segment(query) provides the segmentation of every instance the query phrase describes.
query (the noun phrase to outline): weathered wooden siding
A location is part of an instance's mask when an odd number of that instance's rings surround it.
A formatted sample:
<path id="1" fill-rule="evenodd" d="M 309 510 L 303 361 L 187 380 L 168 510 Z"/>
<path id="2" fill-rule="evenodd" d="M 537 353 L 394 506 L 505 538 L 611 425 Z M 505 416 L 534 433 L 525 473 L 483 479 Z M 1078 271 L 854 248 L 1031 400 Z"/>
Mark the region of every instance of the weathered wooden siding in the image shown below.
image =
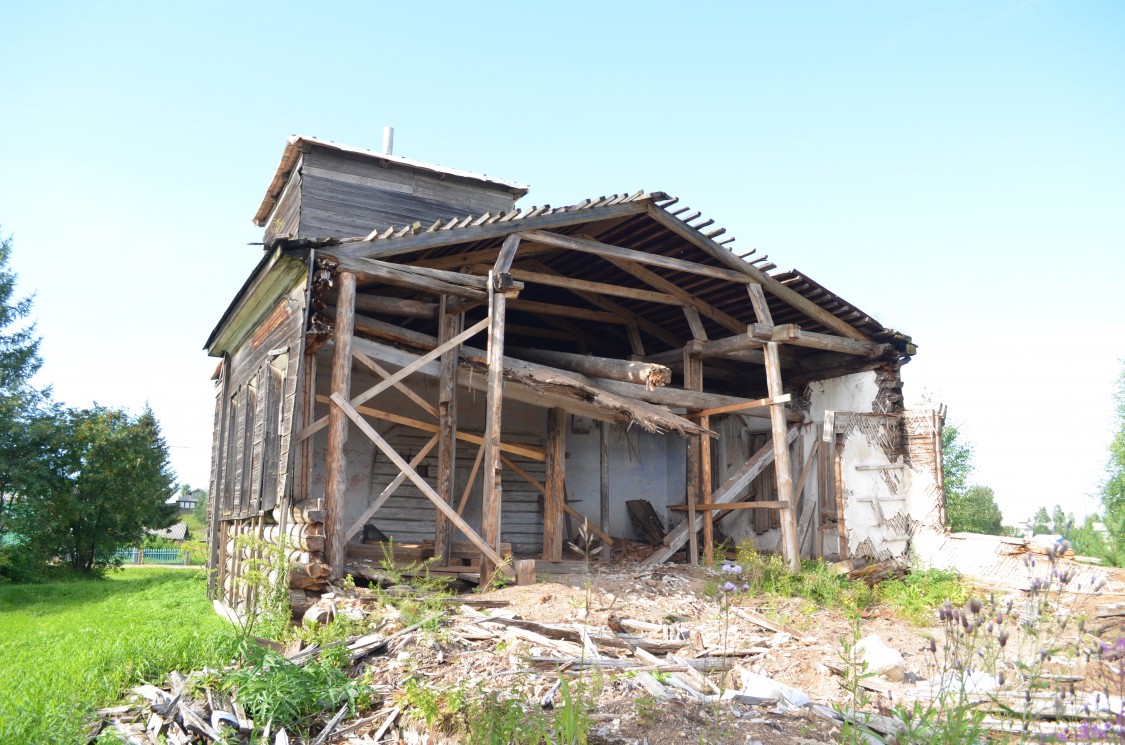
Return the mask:
<path id="1" fill-rule="evenodd" d="M 230 359 L 228 366 L 230 378 L 227 390 L 226 432 L 213 457 L 213 472 L 221 458 L 224 464 L 219 482 L 212 486 L 222 520 L 248 517 L 273 508 L 288 489 L 288 465 L 299 369 L 299 352 L 303 323 L 303 294 L 299 285 L 294 291 L 282 297 L 255 331 Z"/>
<path id="2" fill-rule="evenodd" d="M 427 226 L 440 219 L 512 209 L 514 201 L 509 190 L 453 177 L 441 178 L 437 175 L 393 163 L 385 168 L 370 159 L 314 148 L 304 155 L 300 172 L 293 177 L 299 180 L 298 237 L 349 237 L 367 234 L 375 228 L 421 222 Z M 291 226 L 292 212 L 282 215 L 283 201 L 296 198 L 286 193 L 275 211 L 282 224 Z M 267 241 L 272 228 L 267 225 Z"/>
<path id="3" fill-rule="evenodd" d="M 503 516 L 501 528 L 501 542 L 511 543 L 516 553 L 538 554 L 542 547 L 543 516 L 540 492 L 506 466 L 503 473 Z M 398 542 L 418 542 L 435 539 L 435 507 L 414 485 L 407 480 L 368 522 Z M 406 460 L 412 459 L 424 446 L 429 438 L 428 434 L 396 427 L 384 436 Z M 371 469 L 371 499 L 378 495 L 400 472 L 381 452 L 375 451 Z M 457 477 L 456 502 L 460 501 L 477 453 L 477 446 L 459 442 L 455 473 Z M 479 529 L 482 476 L 478 473 L 465 510 L 465 517 L 474 528 Z M 437 487 L 437 452 L 435 448 L 421 463 L 419 469 L 431 486 Z M 514 457 L 514 462 L 542 483 L 545 477 L 545 463 Z M 542 446 L 542 439 L 506 435 L 506 440 Z M 356 541 L 362 540 L 362 534 L 357 534 Z"/>
<path id="4" fill-rule="evenodd" d="M 283 191 L 265 227 L 265 235 L 264 240 L 267 245 L 275 238 L 280 235 L 297 236 L 300 224 L 302 200 L 302 178 L 299 165 Z"/>

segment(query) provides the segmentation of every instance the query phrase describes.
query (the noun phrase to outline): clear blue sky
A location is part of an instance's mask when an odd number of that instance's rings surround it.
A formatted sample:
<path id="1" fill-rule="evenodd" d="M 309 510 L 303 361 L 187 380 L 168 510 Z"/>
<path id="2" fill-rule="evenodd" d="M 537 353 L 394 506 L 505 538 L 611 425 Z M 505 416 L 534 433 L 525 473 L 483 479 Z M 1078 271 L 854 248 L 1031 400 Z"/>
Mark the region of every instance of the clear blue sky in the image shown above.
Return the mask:
<path id="1" fill-rule="evenodd" d="M 1112 391 L 1125 351 L 1125 4 L 1016 0 L 942 3 L 420 3 L 18 3 L 0 10 L 4 39 L 0 84 L 0 229 L 15 237 L 14 266 L 25 292 L 33 292 L 46 363 L 41 378 L 67 404 L 97 402 L 139 410 L 148 400 L 162 420 L 180 479 L 201 486 L 207 482 L 213 397 L 202 343 L 259 255 L 260 232 L 250 221 L 292 132 L 378 148 L 383 125 L 396 126 L 396 153 L 530 183 L 529 202 L 560 205 L 611 192 L 662 189 L 709 215 L 739 239 L 735 246 L 767 253 L 783 269 L 800 268 L 890 326 L 914 335 L 921 352 L 905 370 L 908 399 L 927 392 L 945 403 L 976 447 L 977 480 L 993 487 L 1009 522 L 1057 501 L 1080 513 L 1102 475 L 1112 424 Z"/>

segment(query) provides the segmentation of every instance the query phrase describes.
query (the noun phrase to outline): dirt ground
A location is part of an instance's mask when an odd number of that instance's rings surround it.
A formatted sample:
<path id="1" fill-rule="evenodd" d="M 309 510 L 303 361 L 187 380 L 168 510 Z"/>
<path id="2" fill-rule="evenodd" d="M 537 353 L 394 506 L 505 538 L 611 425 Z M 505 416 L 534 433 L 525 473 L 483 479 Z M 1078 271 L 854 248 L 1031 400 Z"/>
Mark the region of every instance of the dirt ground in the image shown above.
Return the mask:
<path id="1" fill-rule="evenodd" d="M 715 580 L 703 570 L 671 565 L 652 568 L 616 563 L 609 565 L 592 564 L 590 572 L 550 576 L 533 585 L 513 586 L 470 597 L 506 604 L 483 612 L 553 626 L 585 627 L 596 635 L 620 631 L 622 622 L 636 621 L 657 625 L 661 631 L 636 632 L 651 638 L 683 641 L 677 657 L 702 659 L 708 650 L 732 650 L 725 680 L 720 670 L 706 674 L 716 688 L 702 692 L 665 684 L 666 697 L 654 696 L 627 671 L 586 672 L 583 676 L 597 691 L 590 742 L 667 744 L 680 743 L 825 743 L 838 741 L 839 725 L 802 706 L 784 711 L 773 702 L 756 705 L 734 701 L 715 702 L 704 697 L 740 687 L 740 671 L 749 670 L 805 692 L 814 703 L 833 706 L 848 698 L 839 678 L 825 663 L 841 662 L 841 637 L 851 638 L 854 626 L 842 613 L 820 610 L 806 600 L 741 597 L 728 607 L 704 591 Z M 466 627 L 455 622 L 453 635 L 425 650 L 414 649 L 403 666 L 439 687 L 467 681 L 484 688 L 520 684 L 524 693 L 542 697 L 555 681 L 558 664 L 533 664 L 536 657 L 554 657 L 556 653 L 524 640 L 466 639 L 455 630 Z M 909 676 L 925 675 L 925 632 L 882 612 L 861 620 L 862 635 L 877 634 L 890 646 L 902 652 Z M 740 611 L 755 612 L 786 632 L 766 628 L 743 617 Z M 633 660 L 627 649 L 599 649 L 604 656 Z M 385 669 L 385 682 L 392 686 L 404 670 Z"/>

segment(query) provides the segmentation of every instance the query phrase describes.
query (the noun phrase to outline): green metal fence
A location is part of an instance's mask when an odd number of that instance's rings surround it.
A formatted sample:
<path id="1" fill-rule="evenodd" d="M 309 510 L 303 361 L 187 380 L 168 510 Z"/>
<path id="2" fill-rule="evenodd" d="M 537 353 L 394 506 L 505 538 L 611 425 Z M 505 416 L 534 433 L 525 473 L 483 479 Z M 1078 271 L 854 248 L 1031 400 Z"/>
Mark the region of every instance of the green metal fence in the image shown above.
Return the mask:
<path id="1" fill-rule="evenodd" d="M 182 549 L 133 549 L 120 549 L 115 552 L 115 557 L 128 564 L 160 564 L 165 565 L 188 564 L 188 553 Z"/>

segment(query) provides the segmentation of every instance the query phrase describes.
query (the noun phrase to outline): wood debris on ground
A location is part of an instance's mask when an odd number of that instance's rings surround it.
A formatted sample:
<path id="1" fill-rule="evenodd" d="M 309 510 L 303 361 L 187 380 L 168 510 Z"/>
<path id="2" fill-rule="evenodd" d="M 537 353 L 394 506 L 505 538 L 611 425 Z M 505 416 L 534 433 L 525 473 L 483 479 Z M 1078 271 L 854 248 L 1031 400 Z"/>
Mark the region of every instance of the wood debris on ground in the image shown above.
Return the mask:
<path id="1" fill-rule="evenodd" d="M 343 640 L 350 662 L 348 673 L 371 687 L 373 703 L 356 710 L 341 706 L 325 707 L 304 734 L 275 730 L 256 742 L 329 745 L 398 742 L 459 742 L 455 733 L 427 726 L 403 693 L 407 680 L 437 692 L 458 690 L 517 698 L 527 710 L 557 705 L 561 679 L 587 683 L 591 702 L 589 743 L 666 745 L 683 741 L 787 743 L 800 736 L 805 743 L 836 742 L 850 710 L 840 643 L 855 627 L 842 613 L 823 610 L 799 599 L 743 597 L 729 604 L 704 590 L 710 578 L 691 568 L 592 563 L 541 583 L 429 600 L 423 611 L 405 614 L 400 603 L 421 591 L 405 586 L 327 593 L 305 613 L 308 618 L 362 620 L 369 631 Z M 199 671 L 136 687 L 127 703 L 102 711 L 98 728 L 128 743 L 249 743 L 256 724 L 233 692 L 218 692 L 213 671 Z M 910 628 L 897 619 L 873 612 L 862 621 L 864 635 L 877 635 L 899 658 L 897 674 L 863 678 L 861 684 L 884 715 L 893 704 L 925 699 L 927 630 Z M 291 644 L 280 651 L 295 665 L 309 665 L 325 648 Z M 863 715 L 873 743 L 895 729 L 894 718 Z M 1125 615 L 1125 604 L 1109 602 L 1099 606 L 1095 615 L 1111 623 Z M 1047 717 L 1051 703 L 1032 700 L 1028 712 Z"/>

